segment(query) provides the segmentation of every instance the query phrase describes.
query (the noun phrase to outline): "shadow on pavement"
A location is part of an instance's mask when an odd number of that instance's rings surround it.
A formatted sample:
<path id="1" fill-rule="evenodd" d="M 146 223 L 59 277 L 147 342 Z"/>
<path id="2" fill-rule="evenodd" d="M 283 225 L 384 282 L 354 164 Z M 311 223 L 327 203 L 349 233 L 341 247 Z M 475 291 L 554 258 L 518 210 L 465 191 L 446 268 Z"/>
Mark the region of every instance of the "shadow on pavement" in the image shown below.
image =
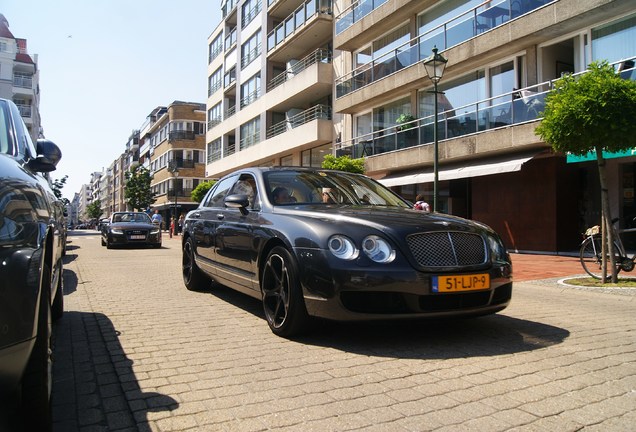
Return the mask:
<path id="1" fill-rule="evenodd" d="M 156 392 L 142 392 L 133 369 L 133 362 L 127 358 L 118 338 L 119 334 L 108 317 L 102 314 L 70 311 L 65 313 L 62 319 L 58 321 L 54 327 L 54 350 L 52 403 L 53 411 L 53 432 L 61 432 L 85 430 L 126 430 L 151 431 L 146 415 L 150 412 L 169 411 L 176 409 L 179 405 L 173 398 Z M 64 270 L 65 294 L 73 292 L 77 289 L 77 277 L 73 271 Z"/>
<path id="2" fill-rule="evenodd" d="M 501 313 L 478 318 L 428 319 L 392 321 L 340 322 L 316 320 L 313 330 L 305 336 L 293 340 L 305 344 L 327 347 L 358 354 L 410 359 L 450 359 L 457 358 L 504 355 L 535 350 L 562 343 L 571 334 L 568 330 L 538 322 L 520 319 L 504 315 Z M 209 293 L 261 319 L 263 326 L 267 326 L 261 302 L 224 286 L 213 285 Z"/>

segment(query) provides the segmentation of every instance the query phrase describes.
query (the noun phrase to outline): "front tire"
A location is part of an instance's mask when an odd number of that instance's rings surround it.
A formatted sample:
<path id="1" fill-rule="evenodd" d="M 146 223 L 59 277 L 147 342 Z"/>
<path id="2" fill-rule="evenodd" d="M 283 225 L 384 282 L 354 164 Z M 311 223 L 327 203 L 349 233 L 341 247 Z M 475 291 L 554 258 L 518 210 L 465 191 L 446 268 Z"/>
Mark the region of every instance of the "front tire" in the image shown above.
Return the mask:
<path id="1" fill-rule="evenodd" d="M 182 255 L 182 271 L 184 283 L 187 289 L 191 291 L 204 291 L 210 287 L 211 280 L 200 270 L 195 261 L 194 250 L 194 242 L 191 237 L 184 243 Z"/>
<path id="2" fill-rule="evenodd" d="M 583 243 L 582 243 L 580 251 L 580 261 L 586 273 L 596 279 L 601 279 L 602 275 L 602 240 L 600 236 L 587 237 Z M 621 263 L 623 258 L 620 254 L 618 245 L 615 241 L 614 246 L 614 252 L 617 268 L 617 274 L 621 269 Z M 608 267 L 607 271 L 610 276 L 611 274 L 611 270 L 609 256 L 607 258 Z"/>
<path id="3" fill-rule="evenodd" d="M 274 334 L 286 338 L 299 335 L 306 330 L 309 323 L 309 319 L 304 302 L 296 263 L 292 255 L 286 248 L 278 246 L 272 249 L 268 255 L 263 270 L 261 281 L 262 300 L 265 314 L 269 327 Z"/>

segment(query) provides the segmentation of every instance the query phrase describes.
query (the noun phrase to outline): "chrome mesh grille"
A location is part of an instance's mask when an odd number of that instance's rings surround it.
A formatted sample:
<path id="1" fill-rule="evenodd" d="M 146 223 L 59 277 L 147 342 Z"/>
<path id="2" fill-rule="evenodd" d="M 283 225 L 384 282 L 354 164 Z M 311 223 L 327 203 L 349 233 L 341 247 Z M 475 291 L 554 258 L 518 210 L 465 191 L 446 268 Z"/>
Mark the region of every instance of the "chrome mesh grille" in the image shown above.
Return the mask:
<path id="1" fill-rule="evenodd" d="M 458 232 L 431 232 L 411 235 L 407 239 L 410 250 L 419 265 L 425 267 L 446 267 L 467 266 L 483 264 L 486 260 L 486 246 L 481 236 L 477 234 Z"/>

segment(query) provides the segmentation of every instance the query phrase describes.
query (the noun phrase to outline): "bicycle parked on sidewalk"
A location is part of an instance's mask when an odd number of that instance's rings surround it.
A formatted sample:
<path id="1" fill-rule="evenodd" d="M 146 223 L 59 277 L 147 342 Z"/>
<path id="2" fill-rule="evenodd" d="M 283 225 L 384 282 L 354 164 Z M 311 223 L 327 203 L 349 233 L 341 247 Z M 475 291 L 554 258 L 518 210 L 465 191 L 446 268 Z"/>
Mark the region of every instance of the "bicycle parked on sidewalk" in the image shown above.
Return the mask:
<path id="1" fill-rule="evenodd" d="M 602 238 L 599 226 L 595 226 L 586 230 L 580 250 L 580 260 L 583 267 L 587 274 L 596 279 L 601 279 L 602 275 Z M 621 271 L 631 272 L 635 266 L 636 254 L 631 257 L 628 254 L 622 242 L 620 234 L 627 233 L 636 232 L 636 228 L 617 230 L 615 226 L 619 219 L 617 218 L 612 220 L 612 228 L 614 235 L 614 253 L 617 273 Z M 608 265 L 607 274 L 611 276 L 610 259 L 608 254 L 607 261 Z"/>

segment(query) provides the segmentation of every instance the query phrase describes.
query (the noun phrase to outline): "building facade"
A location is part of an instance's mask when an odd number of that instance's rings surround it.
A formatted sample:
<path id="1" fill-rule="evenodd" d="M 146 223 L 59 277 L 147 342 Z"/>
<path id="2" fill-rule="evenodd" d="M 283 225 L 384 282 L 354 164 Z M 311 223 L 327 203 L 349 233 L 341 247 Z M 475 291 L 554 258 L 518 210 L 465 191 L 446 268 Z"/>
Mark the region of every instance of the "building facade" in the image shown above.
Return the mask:
<path id="1" fill-rule="evenodd" d="M 34 142 L 42 135 L 39 107 L 40 100 L 38 59 L 37 55 L 29 55 L 27 48 L 27 39 L 15 38 L 9 29 L 9 24 L 6 18 L 0 13 L 0 97 L 13 101 L 17 106 Z"/>
<path id="2" fill-rule="evenodd" d="M 333 69 L 332 62 L 333 55 L 332 44 L 333 12 L 331 0 L 226 0 L 221 2 L 223 20 L 212 33 L 208 40 L 209 50 L 207 116 L 207 148 L 206 177 L 217 178 L 239 167 L 281 165 L 320 166 L 325 154 L 332 154 L 335 135 L 332 106 Z"/>
<path id="3" fill-rule="evenodd" d="M 156 201 L 152 206 L 153 210 L 158 209 L 166 221 L 173 217 L 178 218 L 180 214 L 185 214 L 199 205 L 191 200 L 191 192 L 201 182 L 206 181 L 205 176 L 205 105 L 200 103 L 175 101 L 167 107 L 159 107 L 151 113 L 140 134 L 140 140 L 143 140 L 142 150 L 140 154 L 140 163 L 151 171 L 152 178 L 151 187 L 156 197 Z"/>
<path id="4" fill-rule="evenodd" d="M 439 207 L 443 212 L 479 220 L 493 227 L 503 236 L 510 250 L 557 252 L 575 250 L 585 227 L 600 223 L 600 209 L 597 174 L 594 162 L 569 163 L 566 155 L 556 154 L 534 132 L 553 82 L 564 73 L 582 73 L 593 60 L 607 60 L 633 79 L 633 60 L 636 55 L 636 3 L 626 0 L 557 0 L 485 1 L 375 0 L 353 2 L 337 0 L 333 47 L 341 53 L 335 61 L 334 111 L 343 115 L 341 124 L 342 140 L 335 145 L 336 153 L 366 158 L 366 173 L 412 201 L 420 193 L 433 200 L 435 110 L 433 86 L 423 65 L 435 46 L 448 62 L 438 89 L 437 127 L 439 160 Z M 610 159 L 613 211 L 626 225 L 636 214 L 633 190 L 634 156 Z M 399 122 L 406 117 L 415 120 L 405 125 Z"/>

